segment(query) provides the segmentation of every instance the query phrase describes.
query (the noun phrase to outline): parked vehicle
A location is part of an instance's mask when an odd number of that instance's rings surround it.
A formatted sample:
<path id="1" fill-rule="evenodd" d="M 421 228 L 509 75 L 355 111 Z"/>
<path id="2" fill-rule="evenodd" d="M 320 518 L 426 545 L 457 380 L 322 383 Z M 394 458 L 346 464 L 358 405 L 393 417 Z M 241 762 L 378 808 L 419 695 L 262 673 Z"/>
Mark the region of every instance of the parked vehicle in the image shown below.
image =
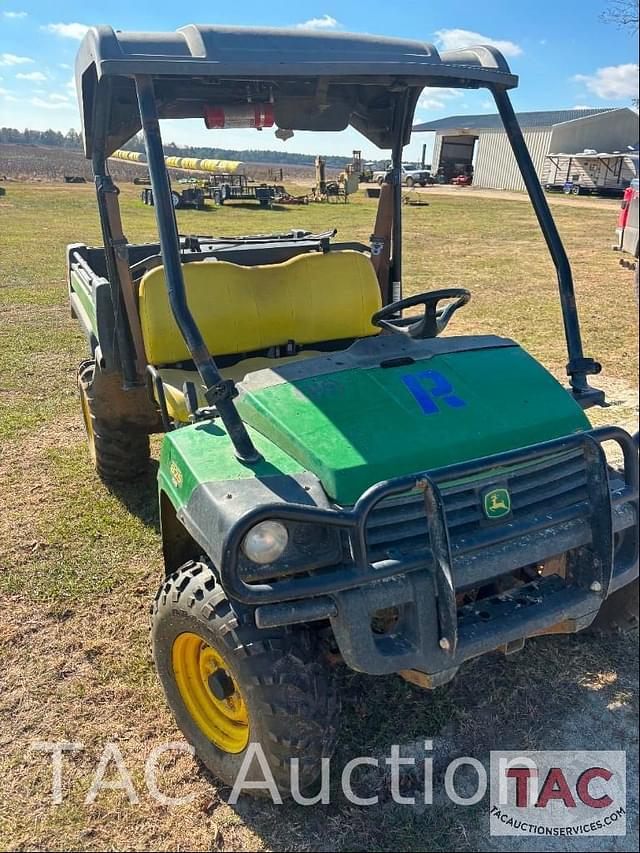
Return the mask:
<path id="1" fill-rule="evenodd" d="M 629 186 L 625 191 L 620 210 L 616 232 L 616 243 L 613 248 L 624 255 L 620 258 L 620 264 L 634 272 L 634 289 L 637 300 L 639 295 L 639 230 L 640 186 L 640 179 L 634 178 Z M 636 174 L 637 170 L 637 159 L 636 161 Z"/>
<path id="2" fill-rule="evenodd" d="M 209 183 L 205 190 L 217 204 L 222 205 L 228 201 L 257 201 L 260 208 L 271 209 L 280 196 L 286 194 L 283 186 L 268 185 L 264 183 L 256 184 L 249 183 L 244 176 L 237 176 L 237 180 L 226 182 L 222 181 L 215 184 Z"/>
<path id="3" fill-rule="evenodd" d="M 541 181 L 547 191 L 560 191 L 568 195 L 599 195 L 613 197 L 622 197 L 631 180 L 638 174 L 637 167 L 638 157 L 627 152 L 599 153 L 593 149 L 574 155 L 550 154 L 545 157 Z"/>
<path id="4" fill-rule="evenodd" d="M 374 177 L 375 167 L 373 163 L 369 162 L 365 162 L 362 167 L 362 170 L 360 174 L 360 181 L 363 182 L 369 183 L 374 181 Z"/>
<path id="5" fill-rule="evenodd" d="M 171 188 L 171 199 L 172 205 L 175 209 L 194 208 L 200 210 L 205 207 L 205 193 L 203 189 L 197 186 L 190 186 L 183 189 Z M 153 191 L 151 187 L 144 187 L 140 193 L 140 198 L 143 203 L 148 206 L 154 206 L 154 200 Z"/>
<path id="6" fill-rule="evenodd" d="M 402 182 L 404 186 L 411 187 L 418 185 L 424 187 L 433 182 L 430 171 L 427 169 L 407 167 L 404 163 L 401 168 L 402 174 Z M 373 171 L 372 180 L 380 184 L 389 178 L 389 169 Z"/>
<path id="7" fill-rule="evenodd" d="M 168 704 L 202 762 L 220 779 L 232 785 L 251 748 L 259 747 L 283 795 L 290 791 L 292 765 L 297 762 L 301 790 L 314 781 L 335 745 L 339 706 L 334 666 L 379 675 L 396 673 L 413 684 L 432 689 L 451 680 L 464 662 L 489 652 L 522 650 L 528 637 L 598 627 L 615 631 L 638 623 L 638 452 L 632 436 L 618 426 L 592 427 L 584 410 L 604 402 L 604 394 L 588 382 L 601 366 L 583 351 L 570 265 L 508 96 L 517 83 L 501 53 L 491 46 L 440 52 L 420 42 L 370 36 L 188 25 L 175 33 L 129 33 L 102 27 L 87 31 L 76 65 L 86 157 L 92 160 L 105 247 L 73 244 L 67 248 L 71 308 L 88 340 L 89 356 L 79 367 L 78 383 L 91 460 L 104 480 L 130 480 L 148 470 L 150 433 L 165 431 L 157 470 L 164 573 L 152 609 L 152 652 Z M 484 334 L 441 335 L 472 296 L 468 289 L 448 286 L 402 297 L 402 151 L 410 135 L 414 106 L 424 86 L 486 88 L 496 102 L 557 273 L 567 350 L 568 389 L 513 339 Z M 179 236 L 164 162 L 159 119 L 206 116 L 209 111 L 252 126 L 319 132 L 355 127 L 380 149 L 394 151 L 390 182 L 383 183 L 370 246 L 303 231 L 256 237 Z M 143 127 L 159 241 L 132 245 L 123 237 L 118 198 L 105 158 Z M 623 453 L 622 471 L 608 466 L 602 444 L 614 442 Z"/>
<path id="8" fill-rule="evenodd" d="M 621 263 L 629 263 L 636 268 L 639 251 L 639 217 L 640 195 L 640 179 L 635 178 L 626 190 L 621 204 L 616 231 L 616 240 L 615 249 L 625 253 L 628 258 L 621 259 Z M 635 259 L 629 261 L 629 257 Z"/>

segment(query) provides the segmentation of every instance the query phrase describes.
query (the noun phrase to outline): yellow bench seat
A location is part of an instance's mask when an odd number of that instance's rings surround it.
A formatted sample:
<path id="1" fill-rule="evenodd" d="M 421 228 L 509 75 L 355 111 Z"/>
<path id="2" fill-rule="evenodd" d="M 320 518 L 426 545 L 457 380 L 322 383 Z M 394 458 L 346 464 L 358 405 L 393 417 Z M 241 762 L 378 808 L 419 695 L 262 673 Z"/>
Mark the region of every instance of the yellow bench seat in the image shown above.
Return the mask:
<path id="1" fill-rule="evenodd" d="M 264 351 L 293 341 L 302 346 L 324 342 L 355 339 L 378 334 L 380 330 L 371 324 L 371 317 L 381 306 L 380 289 L 370 258 L 359 252 L 343 250 L 334 252 L 302 254 L 281 263 L 249 267 L 211 259 L 184 264 L 183 271 L 187 303 L 211 355 L 232 355 Z M 198 390 L 200 383 L 196 372 L 177 369 L 178 363 L 191 360 L 191 355 L 178 328 L 170 306 L 163 266 L 147 271 L 141 280 L 138 299 L 142 334 L 148 363 L 158 368 L 163 382 L 170 417 L 182 422 L 187 418 L 182 388 L 184 381 L 193 381 Z M 249 372 L 276 364 L 273 359 L 249 357 L 222 371 L 223 376 L 240 380 Z M 309 351 L 303 351 L 286 361 L 316 354 Z"/>

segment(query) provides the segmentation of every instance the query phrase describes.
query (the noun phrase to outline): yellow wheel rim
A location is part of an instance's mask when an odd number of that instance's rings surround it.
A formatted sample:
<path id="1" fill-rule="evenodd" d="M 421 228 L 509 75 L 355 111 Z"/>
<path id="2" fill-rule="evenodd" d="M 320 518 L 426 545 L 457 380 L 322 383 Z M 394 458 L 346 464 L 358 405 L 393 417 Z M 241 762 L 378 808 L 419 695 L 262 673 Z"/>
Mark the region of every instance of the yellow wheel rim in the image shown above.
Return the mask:
<path id="1" fill-rule="evenodd" d="M 80 392 L 81 406 L 83 418 L 87 435 L 90 456 L 93 461 L 95 461 L 95 441 L 93 425 L 93 421 L 89 410 L 89 406 L 85 392 L 81 388 Z"/>
<path id="2" fill-rule="evenodd" d="M 215 746 L 228 753 L 238 753 L 244 750 L 249 740 L 248 712 L 242 695 L 228 669 L 224 657 L 196 634 L 187 632 L 179 635 L 174 642 L 172 650 L 172 665 L 177 685 L 184 703 L 190 715 L 201 731 Z"/>

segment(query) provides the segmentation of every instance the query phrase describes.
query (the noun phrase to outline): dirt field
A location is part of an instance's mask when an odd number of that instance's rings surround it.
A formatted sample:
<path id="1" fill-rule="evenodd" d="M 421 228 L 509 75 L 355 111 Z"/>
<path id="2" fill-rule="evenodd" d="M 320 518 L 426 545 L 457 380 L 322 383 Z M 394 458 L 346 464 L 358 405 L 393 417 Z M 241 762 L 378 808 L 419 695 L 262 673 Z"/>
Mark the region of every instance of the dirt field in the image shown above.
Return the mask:
<path id="1" fill-rule="evenodd" d="M 12 180 L 35 182 L 62 182 L 65 175 L 82 177 L 92 184 L 91 164 L 79 150 L 33 145 L 18 145 L 0 144 L 0 175 Z M 280 182 L 280 169 L 282 168 L 282 180 L 301 181 L 312 185 L 315 167 L 258 163 L 246 163 L 247 174 L 257 180 L 272 180 Z M 141 177 L 146 171 L 143 166 L 138 166 L 115 160 L 109 160 L 109 171 L 116 181 L 131 182 L 136 177 Z M 174 181 L 195 174 L 180 170 L 172 170 L 171 174 Z"/>
<path id="2" fill-rule="evenodd" d="M 63 247 L 70 242 L 100 243 L 92 186 L 6 182 L 0 201 L 0 603 L 0 773 L 4 783 L 0 816 L 1 850 L 117 850 L 466 851 L 575 849 L 629 851 L 637 849 L 637 637 L 558 636 L 532 640 L 515 656 L 493 655 L 465 665 L 455 682 L 427 694 L 397 678 L 373 678 L 342 670 L 343 723 L 334 764 L 337 769 L 330 805 L 305 808 L 245 800 L 229 807 L 228 794 L 189 756 L 172 754 L 162 765 L 160 784 L 165 794 L 193 798 L 185 806 L 161 806 L 146 792 L 144 764 L 154 746 L 182 739 L 165 705 L 150 661 L 147 609 L 162 575 L 154 471 L 138 485 L 111 491 L 98 481 L 89 465 L 75 387 L 75 367 L 85 355 L 85 343 L 67 308 Z M 406 292 L 458 285 L 470 287 L 474 299 L 453 321 L 453 332 L 494 332 L 516 338 L 561 378 L 565 356 L 554 274 L 529 208 L 519 199 L 485 197 L 475 193 L 427 191 L 429 207 L 406 208 Z M 473 756 L 487 765 L 490 749 L 625 749 L 628 769 L 628 836 L 580 842 L 503 840 L 489 837 L 486 800 L 473 807 L 449 805 L 440 792 L 445 765 L 459 755 Z M 607 390 L 611 406 L 592 413 L 593 423 L 620 423 L 632 429 L 637 421 L 637 315 L 630 278 L 610 250 L 617 204 L 590 205 L 577 198 L 553 206 L 574 267 L 586 352 L 602 361 L 604 370 L 594 383 Z M 375 204 L 359 195 L 349 204 L 261 211 L 250 205 L 177 213 L 182 233 L 263 233 L 297 226 L 317 229 L 338 226 L 340 237 L 368 241 Z M 422 757 L 425 739 L 433 740 L 435 805 L 401 806 L 391 801 L 386 770 L 363 772 L 356 785 L 360 796 L 380 795 L 377 806 L 355 807 L 339 794 L 339 770 L 359 754 L 383 758 L 395 742 L 405 754 Z M 109 742 L 118 746 L 140 801 L 132 805 L 122 790 L 102 791 L 92 805 L 84 803 L 98 760 Z M 133 187 L 122 184 L 124 229 L 132 242 L 153 238 L 153 211 L 140 205 Z M 85 747 L 65 756 L 61 805 L 52 804 L 50 757 L 32 747 L 38 741 L 82 742 Z M 402 777 L 402 793 L 422 792 L 422 780 L 409 772 Z"/>

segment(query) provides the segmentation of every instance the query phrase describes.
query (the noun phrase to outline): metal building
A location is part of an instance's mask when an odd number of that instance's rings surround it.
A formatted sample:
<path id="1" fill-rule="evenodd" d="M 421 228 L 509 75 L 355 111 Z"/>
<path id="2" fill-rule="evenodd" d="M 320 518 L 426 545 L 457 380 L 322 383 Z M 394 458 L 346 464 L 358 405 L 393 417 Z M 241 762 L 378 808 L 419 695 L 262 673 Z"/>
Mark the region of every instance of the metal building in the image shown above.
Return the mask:
<path id="1" fill-rule="evenodd" d="M 413 133 L 436 132 L 432 160 L 432 174 L 442 173 L 447 181 L 456 175 L 470 173 L 473 166 L 473 185 L 482 187 L 515 190 L 524 190 L 524 185 L 498 114 L 488 115 L 454 116 L 420 124 L 413 126 Z M 614 109 L 568 110 L 518 113 L 518 117 L 524 137 L 541 181 L 546 156 L 551 153 L 575 154 L 589 149 L 597 151 L 622 151 L 638 143 L 638 115 L 630 108 Z"/>

